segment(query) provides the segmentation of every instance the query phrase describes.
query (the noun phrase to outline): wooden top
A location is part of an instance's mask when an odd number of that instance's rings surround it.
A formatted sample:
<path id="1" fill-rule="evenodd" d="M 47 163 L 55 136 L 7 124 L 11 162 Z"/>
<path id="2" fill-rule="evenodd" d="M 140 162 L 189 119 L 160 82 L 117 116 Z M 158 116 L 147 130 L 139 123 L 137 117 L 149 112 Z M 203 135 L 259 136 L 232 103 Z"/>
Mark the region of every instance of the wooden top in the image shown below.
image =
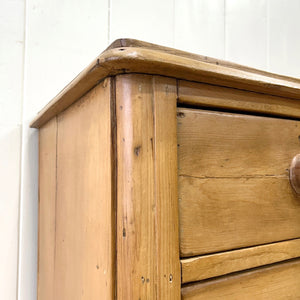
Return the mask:
<path id="1" fill-rule="evenodd" d="M 84 70 L 51 101 L 43 108 L 32 122 L 30 127 L 39 128 L 49 120 L 72 104 L 98 83 L 106 77 L 126 73 L 140 73 L 160 75 L 181 79 L 212 84 L 229 87 L 283 97 L 287 98 L 300 100 L 300 79 L 282 76 L 232 63 L 207 57 L 131 39 L 119 39 L 114 42 L 103 52 Z"/>

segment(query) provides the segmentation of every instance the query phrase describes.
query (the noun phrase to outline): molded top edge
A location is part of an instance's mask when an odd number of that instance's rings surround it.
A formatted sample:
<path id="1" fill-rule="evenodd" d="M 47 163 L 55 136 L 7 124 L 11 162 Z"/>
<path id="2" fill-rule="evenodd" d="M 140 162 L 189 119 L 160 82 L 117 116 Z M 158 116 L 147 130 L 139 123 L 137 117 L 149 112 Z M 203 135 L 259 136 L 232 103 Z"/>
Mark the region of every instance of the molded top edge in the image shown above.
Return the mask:
<path id="1" fill-rule="evenodd" d="M 179 79 L 194 81 L 251 91 L 300 100 L 300 79 L 279 75 L 229 62 L 178 50 L 132 39 L 119 39 L 115 41 L 104 51 L 85 69 L 55 97 L 43 108 L 32 122 L 30 126 L 36 128 L 40 127 L 53 117 L 58 114 L 76 101 L 100 81 L 107 77 L 120 74 L 133 73 L 140 73 L 173 77 Z"/>

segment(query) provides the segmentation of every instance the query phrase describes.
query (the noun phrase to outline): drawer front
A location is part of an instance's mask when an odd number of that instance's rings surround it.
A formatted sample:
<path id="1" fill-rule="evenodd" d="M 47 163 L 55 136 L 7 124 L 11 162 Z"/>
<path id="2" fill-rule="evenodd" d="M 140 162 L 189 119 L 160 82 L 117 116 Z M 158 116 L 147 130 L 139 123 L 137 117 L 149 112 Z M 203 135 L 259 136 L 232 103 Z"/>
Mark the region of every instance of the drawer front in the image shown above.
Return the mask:
<path id="1" fill-rule="evenodd" d="M 270 267 L 266 267 L 251 271 L 249 271 L 234 275 L 222 277 L 221 279 L 211 280 L 202 283 L 198 283 L 182 288 L 182 300 L 193 300 L 228 299 L 232 300 L 249 299 L 249 300 L 256 299 L 270 299 L 274 300 L 285 299 L 300 299 L 300 259 L 284 263 L 283 263 Z"/>
<path id="2" fill-rule="evenodd" d="M 300 237 L 300 198 L 296 196 L 289 183 L 288 171 L 292 158 L 300 152 L 299 136 L 300 132 L 300 122 L 291 120 L 206 111 L 178 108 L 178 115 L 179 203 L 180 237 L 180 249 L 182 257 L 192 256 L 258 245 Z"/>

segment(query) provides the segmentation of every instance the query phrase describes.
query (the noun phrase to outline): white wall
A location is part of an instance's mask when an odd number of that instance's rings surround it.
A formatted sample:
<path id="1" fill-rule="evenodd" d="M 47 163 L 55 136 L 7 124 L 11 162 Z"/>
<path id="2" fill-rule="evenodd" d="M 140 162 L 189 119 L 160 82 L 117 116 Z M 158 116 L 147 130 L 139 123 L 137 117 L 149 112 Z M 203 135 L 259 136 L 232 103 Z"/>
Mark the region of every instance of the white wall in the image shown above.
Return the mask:
<path id="1" fill-rule="evenodd" d="M 16 299 L 17 287 L 18 243 L 20 182 L 21 129 L 22 100 L 23 86 L 23 57 L 24 35 L 24 4 L 23 0 L 16 0 L 6 1 L 0 1 L 0 239 L 1 243 L 0 252 L 0 299 Z"/>
<path id="2" fill-rule="evenodd" d="M 0 4 L 0 235 L 2 244 L 0 248 L 0 299 L 11 300 L 31 300 L 36 298 L 37 240 L 38 142 L 37 131 L 28 127 L 29 122 L 40 109 L 116 38 L 130 37 L 177 48 L 209 56 L 228 60 L 282 74 L 300 77 L 300 0 L 150 0 L 2 0 Z"/>

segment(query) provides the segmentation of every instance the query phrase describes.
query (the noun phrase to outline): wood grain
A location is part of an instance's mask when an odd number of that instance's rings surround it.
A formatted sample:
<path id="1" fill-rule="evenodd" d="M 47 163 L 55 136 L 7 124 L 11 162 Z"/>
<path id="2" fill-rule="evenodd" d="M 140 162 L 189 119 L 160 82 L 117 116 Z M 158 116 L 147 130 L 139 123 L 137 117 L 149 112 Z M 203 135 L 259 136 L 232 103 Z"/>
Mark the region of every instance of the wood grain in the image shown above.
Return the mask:
<path id="1" fill-rule="evenodd" d="M 153 147 L 151 141 L 154 136 L 152 102 L 152 90 L 151 81 L 148 77 L 140 78 L 139 83 L 117 77 L 116 86 L 117 135 L 117 158 L 118 162 L 117 179 L 117 242 L 118 246 L 117 257 L 117 280 L 118 284 L 117 291 L 118 299 L 150 299 L 155 297 L 155 285 L 157 281 L 156 272 L 157 265 L 153 258 L 156 252 L 155 217 L 154 179 Z"/>
<path id="2" fill-rule="evenodd" d="M 114 256 L 115 248 L 113 244 L 115 228 L 113 222 L 112 177 L 111 166 L 112 162 L 111 153 L 110 87 L 110 80 L 105 80 L 97 86 L 81 99 L 58 116 L 57 159 L 57 194 L 56 217 L 55 266 L 55 286 L 53 299 L 114 299 Z"/>
<path id="3" fill-rule="evenodd" d="M 56 159 L 57 125 L 57 118 L 55 117 L 44 125 L 39 132 L 39 212 L 38 245 L 38 290 L 37 292 L 39 300 L 50 300 L 54 299 L 54 272 L 55 250 L 55 222 L 56 200 Z"/>
<path id="4" fill-rule="evenodd" d="M 265 176 L 288 176 L 288 169 L 294 156 L 300 152 L 300 143 L 298 138 L 300 133 L 300 122 L 289 120 L 244 115 L 227 113 L 222 113 L 190 109 L 178 109 L 178 139 L 179 175 L 184 175 L 198 177 L 242 177 Z"/>
<path id="5" fill-rule="evenodd" d="M 300 202 L 291 189 L 288 178 L 276 178 L 272 177 L 260 178 L 214 178 L 202 179 L 191 177 L 179 176 L 180 241 L 180 249 L 182 257 L 192 256 L 251 246 L 300 237 Z"/>
<path id="6" fill-rule="evenodd" d="M 270 267 L 266 267 L 234 275 L 222 277 L 222 278 L 188 286 L 182 288 L 182 300 L 199 300 L 203 299 L 207 300 L 212 299 L 228 299 L 233 300 L 248 299 L 267 300 L 272 299 L 276 300 L 295 299 L 300 299 L 300 260 L 298 259 L 293 261 L 279 264 Z"/>
<path id="7" fill-rule="evenodd" d="M 157 253 L 158 275 L 158 286 L 157 299 L 169 299 L 171 300 L 180 298 L 179 292 L 181 283 L 179 257 L 178 200 L 177 175 L 177 131 L 176 108 L 176 84 L 175 80 L 156 76 L 153 79 L 154 125 L 155 131 L 155 174 L 157 217 Z"/>
<path id="8" fill-rule="evenodd" d="M 242 65 L 232 62 L 210 57 L 188 52 L 180 50 L 151 43 L 139 40 L 126 38 L 121 38 L 116 40 L 110 45 L 108 47 L 105 51 L 117 48 L 128 48 L 132 47 L 137 48 L 142 48 L 156 50 L 170 54 L 174 55 L 188 58 L 208 63 L 223 66 L 245 71 L 249 72 L 256 73 L 267 76 L 270 75 L 279 79 L 287 78 L 292 81 L 299 82 L 299 80 L 291 77 L 276 74 Z"/>
<path id="9" fill-rule="evenodd" d="M 253 268 L 278 262 L 295 258 L 300 257 L 300 239 L 293 240 L 253 247 L 243 249 L 196 257 L 184 259 L 181 260 L 182 274 L 182 283 L 185 283 L 202 280 L 227 274 L 239 271 Z"/>
<path id="10" fill-rule="evenodd" d="M 184 55 L 180 52 L 172 51 L 166 51 L 160 47 L 151 47 L 136 45 L 128 47 L 112 48 L 105 51 L 99 56 L 65 88 L 44 108 L 32 122 L 30 126 L 38 128 L 50 119 L 68 107 L 92 88 L 100 81 L 106 77 L 124 73 L 142 73 L 167 76 L 175 78 L 218 85 L 289 98 L 296 99 L 300 99 L 300 80 L 247 68 L 228 63 L 212 63 L 196 57 L 192 55 Z"/>
<path id="11" fill-rule="evenodd" d="M 179 172 L 180 244 L 181 256 L 184 257 L 251 246 L 300 237 L 300 201 L 294 193 L 290 185 L 288 177 L 288 169 L 291 161 L 295 154 L 299 153 L 300 145 L 298 138 L 299 132 L 299 125 L 297 121 L 223 113 L 186 109 L 178 109 L 178 142 Z"/>
<path id="12" fill-rule="evenodd" d="M 224 110 L 251 112 L 253 113 L 291 117 L 299 118 L 300 112 L 300 102 L 287 98 L 278 97 L 259 93 L 241 90 L 211 85 L 179 80 L 178 85 L 178 102 L 186 105 L 190 105 L 198 107 L 207 107 L 218 108 Z"/>
<path id="13" fill-rule="evenodd" d="M 117 257 L 117 278 L 118 286 L 117 293 L 118 299 L 180 299 L 180 266 L 178 248 L 178 225 L 176 165 L 176 123 L 175 119 L 176 91 L 175 81 L 171 79 L 158 79 L 145 75 L 124 75 L 116 78 L 117 141 L 118 174 L 117 217 L 117 242 L 118 246 Z"/>

